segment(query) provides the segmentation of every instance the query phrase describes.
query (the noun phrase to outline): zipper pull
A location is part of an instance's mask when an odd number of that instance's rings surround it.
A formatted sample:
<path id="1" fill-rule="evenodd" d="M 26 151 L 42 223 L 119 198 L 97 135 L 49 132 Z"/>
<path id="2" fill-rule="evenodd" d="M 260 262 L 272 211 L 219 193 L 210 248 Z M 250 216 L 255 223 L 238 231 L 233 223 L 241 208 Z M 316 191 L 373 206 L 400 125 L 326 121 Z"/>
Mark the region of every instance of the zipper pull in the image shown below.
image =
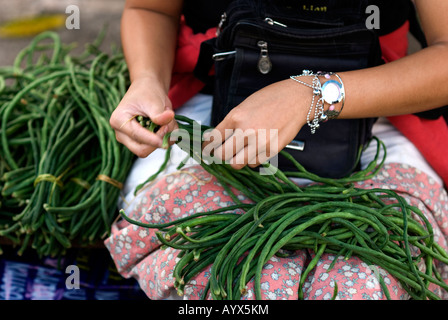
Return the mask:
<path id="1" fill-rule="evenodd" d="M 218 36 L 221 32 L 224 24 L 227 19 L 227 15 L 225 11 L 221 16 L 221 18 L 216 31 L 216 36 Z"/>
<path id="2" fill-rule="evenodd" d="M 232 51 L 222 52 L 213 54 L 212 57 L 213 60 L 216 61 L 221 61 L 230 58 L 234 57 L 236 53 L 236 50 L 234 50 Z"/>
<path id="3" fill-rule="evenodd" d="M 265 23 L 266 22 L 271 25 L 275 25 L 283 27 L 285 27 L 286 29 L 287 25 L 281 23 L 272 19 L 273 18 L 266 17 L 265 19 Z"/>
<path id="4" fill-rule="evenodd" d="M 260 56 L 258 62 L 258 70 L 263 74 L 267 74 L 271 71 L 272 67 L 272 64 L 270 59 L 268 55 L 268 45 L 266 41 L 259 41 L 257 44 L 260 49 Z"/>

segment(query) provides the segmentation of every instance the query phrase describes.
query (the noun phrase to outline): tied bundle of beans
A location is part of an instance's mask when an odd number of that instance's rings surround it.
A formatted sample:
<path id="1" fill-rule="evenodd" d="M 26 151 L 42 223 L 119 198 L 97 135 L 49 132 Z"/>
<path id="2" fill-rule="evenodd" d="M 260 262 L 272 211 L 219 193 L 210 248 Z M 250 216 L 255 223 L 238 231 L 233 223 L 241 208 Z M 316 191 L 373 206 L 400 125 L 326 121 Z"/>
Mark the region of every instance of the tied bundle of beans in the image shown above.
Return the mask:
<path id="1" fill-rule="evenodd" d="M 46 32 L 37 36 L 16 57 L 13 66 L 0 68 L 0 115 L 1 123 L 0 186 L 1 190 L 0 207 L 0 236 L 19 246 L 19 254 L 31 246 L 39 255 L 61 256 L 72 245 L 83 246 L 95 244 L 110 231 L 110 227 L 118 213 L 116 205 L 122 183 L 128 174 L 134 156 L 115 140 L 115 134 L 109 124 L 110 115 L 121 99 L 128 85 L 127 67 L 122 54 L 115 51 L 109 55 L 97 49 L 104 34 L 87 46 L 85 52 L 75 56 L 71 54 L 73 46 L 63 44 L 56 33 Z"/>
<path id="2" fill-rule="evenodd" d="M 234 199 L 235 205 L 211 211 L 197 213 L 168 223 L 148 224 L 131 219 L 121 210 L 122 216 L 131 223 L 142 227 L 159 229 L 156 235 L 163 245 L 181 250 L 173 274 L 178 293 L 182 294 L 186 283 L 211 264 L 210 278 L 202 297 L 207 298 L 209 293 L 213 299 L 240 299 L 247 291 L 247 283 L 253 278 L 256 299 L 262 299 L 261 284 L 262 268 L 273 255 L 287 255 L 297 249 L 309 249 L 314 251 L 314 257 L 301 275 L 298 296 L 303 299 L 303 282 L 325 252 L 348 258 L 355 255 L 369 265 L 381 267 L 397 279 L 412 299 L 440 299 L 428 287 L 431 282 L 447 291 L 448 287 L 437 272 L 434 262 L 448 263 L 448 255 L 434 240 L 432 227 L 419 209 L 408 204 L 401 196 L 390 190 L 377 188 L 367 189 L 356 188 L 354 183 L 374 176 L 382 166 L 386 155 L 385 145 L 377 138 L 377 155 L 367 168 L 343 179 L 327 179 L 309 173 L 295 160 L 286 153 L 281 152 L 298 168 L 295 172 L 272 171 L 273 175 L 262 175 L 255 170 L 246 167 L 241 170 L 234 170 L 227 164 L 207 163 L 191 148 L 192 144 L 177 143 L 206 170 L 215 176 Z M 191 140 L 201 138 L 206 126 L 198 134 L 192 131 L 194 121 L 184 117 L 177 116 L 179 127 L 192 133 Z M 315 182 L 299 188 L 289 177 L 305 178 Z M 251 204 L 241 203 L 232 187 L 252 200 Z M 391 297 L 380 273 L 376 275 L 386 297 Z M 418 265 L 423 263 L 426 267 L 423 272 Z M 272 169 L 268 163 L 264 169 Z M 384 157 L 380 159 L 382 149 Z"/>

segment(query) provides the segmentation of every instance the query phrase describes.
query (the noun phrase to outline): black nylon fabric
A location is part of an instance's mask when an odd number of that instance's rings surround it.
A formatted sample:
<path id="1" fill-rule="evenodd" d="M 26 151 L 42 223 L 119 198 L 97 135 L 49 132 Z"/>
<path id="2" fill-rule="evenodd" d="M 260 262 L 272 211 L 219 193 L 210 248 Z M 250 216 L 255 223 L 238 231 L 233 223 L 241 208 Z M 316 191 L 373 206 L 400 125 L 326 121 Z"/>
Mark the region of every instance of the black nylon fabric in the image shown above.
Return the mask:
<path id="1" fill-rule="evenodd" d="M 419 25 L 414 6 L 410 0 L 369 0 L 367 5 L 376 5 L 380 10 L 380 29 L 375 30 L 379 36 L 385 35 L 392 32 L 401 26 L 405 21 L 409 20 L 411 34 L 418 40 L 422 47 L 426 47 L 426 40 L 422 31 Z M 195 33 L 204 32 L 210 28 L 218 26 L 222 14 L 233 0 L 185 0 L 183 12 L 187 23 L 192 28 Z M 275 3 L 281 6 L 289 6 L 301 14 L 305 14 L 319 18 L 325 17 L 326 15 L 331 14 L 332 8 L 336 6 L 348 8 L 361 1 L 354 0 L 270 0 L 270 2 Z M 417 116 L 428 119 L 436 119 L 443 116 L 448 123 L 448 106 L 438 108 L 422 112 L 416 113 Z M 202 93 L 213 94 L 213 84 L 207 83 Z"/>
<path id="2" fill-rule="evenodd" d="M 208 29 L 217 26 L 220 20 L 221 15 L 233 0 L 185 0 L 184 7 L 184 14 L 187 24 L 192 28 L 195 33 L 204 32 Z M 369 4 L 378 6 L 380 10 L 380 28 L 378 32 L 380 36 L 391 32 L 401 26 L 407 20 L 410 13 L 409 7 L 409 0 L 370 0 Z M 348 6 L 352 4 L 351 0 L 274 0 L 273 2 L 283 5 L 288 5 L 301 13 L 313 14 L 318 16 L 325 12 L 330 12 L 333 6 Z M 353 1 L 355 3 L 359 3 L 359 1 Z"/>
<path id="3" fill-rule="evenodd" d="M 284 0 L 280 6 L 277 1 L 268 1 L 263 4 L 249 0 L 235 0 L 226 11 L 227 18 L 217 38 L 205 42 L 201 49 L 205 63 L 202 74 L 208 75 L 211 52 L 221 57 L 213 63 L 216 75 L 212 114 L 212 125 L 216 125 L 236 106 L 252 93 L 274 82 L 286 79 L 292 74 L 300 74 L 303 69 L 340 71 L 361 69 L 383 63 L 377 34 L 365 27 L 364 16 L 366 1 L 357 1 L 351 5 L 328 8 L 328 12 L 310 16 L 308 12 L 299 13 L 297 7 L 289 7 Z M 309 171 L 323 177 L 338 178 L 345 177 L 357 169 L 359 153 L 370 139 L 372 126 L 376 118 L 367 119 L 350 119 L 329 121 L 321 124 L 319 129 L 313 135 L 307 125 L 303 127 L 294 140 L 305 145 L 302 151 L 285 148 L 284 151 L 290 154 Z M 268 54 L 272 67 L 267 73 L 260 66 L 261 59 L 260 46 L 262 42 L 268 47 Z M 279 154 L 277 165 L 283 171 L 296 171 L 295 165 Z M 268 23 L 266 17 L 277 22 L 284 22 L 284 26 Z"/>

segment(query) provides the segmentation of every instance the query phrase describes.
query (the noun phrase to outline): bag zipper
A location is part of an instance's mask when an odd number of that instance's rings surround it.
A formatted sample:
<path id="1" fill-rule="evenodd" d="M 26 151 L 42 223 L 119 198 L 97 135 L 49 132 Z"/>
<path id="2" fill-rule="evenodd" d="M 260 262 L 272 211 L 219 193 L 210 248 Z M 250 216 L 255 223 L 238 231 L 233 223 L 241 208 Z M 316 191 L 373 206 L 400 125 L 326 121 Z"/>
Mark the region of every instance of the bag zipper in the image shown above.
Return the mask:
<path id="1" fill-rule="evenodd" d="M 221 18 L 216 31 L 216 36 L 220 36 L 218 35 L 220 34 L 227 19 L 227 13 L 225 12 L 223 12 L 221 16 Z"/>
<path id="2" fill-rule="evenodd" d="M 284 36 L 291 36 L 298 41 L 302 39 L 311 39 L 317 36 L 321 36 L 322 30 L 320 29 L 308 30 L 302 34 L 291 31 L 297 29 L 292 27 L 291 27 L 272 19 L 273 20 L 260 20 L 244 19 L 237 22 L 235 26 L 227 31 L 227 26 L 223 28 L 220 32 L 220 37 L 218 37 L 217 48 L 222 47 L 221 43 L 228 42 L 224 39 L 235 39 L 235 34 L 239 28 L 241 26 L 245 25 L 254 29 L 255 30 L 261 28 L 262 33 L 268 34 L 272 37 L 279 40 Z M 332 33 L 334 35 L 332 36 L 345 35 L 355 31 L 358 31 L 360 26 L 352 25 L 345 27 L 332 29 L 332 28 L 327 29 L 329 37 Z M 264 29 L 261 27 L 261 23 L 263 24 L 267 23 L 272 24 L 272 28 Z M 282 28 L 278 26 L 283 25 Z M 283 30 L 280 33 L 280 29 Z M 255 35 L 258 33 L 254 33 Z"/>
<path id="3" fill-rule="evenodd" d="M 258 40 L 256 43 L 260 51 L 257 67 L 261 74 L 268 74 L 272 69 L 272 62 L 269 56 L 268 40 Z M 266 31 L 274 33 L 279 32 L 278 27 L 286 29 L 282 33 L 289 29 L 288 25 L 273 19 L 272 17 L 265 17 L 264 20 L 258 20 L 248 18 L 236 23 L 238 24 L 251 26 L 257 29 L 260 28 L 260 22 L 269 24 L 275 28 Z M 213 55 L 213 60 L 219 61 L 234 57 L 236 53 L 236 49 L 218 53 Z M 221 16 L 221 19 L 218 25 L 217 31 L 217 35 L 221 34 L 226 27 L 225 25 L 228 21 L 228 15 L 225 11 Z M 335 34 L 345 34 L 350 33 L 355 30 L 351 30 L 354 26 L 343 28 L 336 28 Z M 300 41 L 300 38 L 304 39 L 313 37 L 312 35 L 308 34 L 299 35 L 295 34 L 296 39 Z M 234 38 L 235 26 L 230 34 L 226 35 L 226 38 Z M 278 39 L 276 43 L 277 47 L 281 46 L 281 39 Z M 301 47 L 299 51 L 306 51 L 307 48 Z M 322 30 L 316 30 L 317 34 Z M 298 41 L 297 45 L 299 45 Z"/>
<path id="4" fill-rule="evenodd" d="M 275 25 L 283 27 L 287 28 L 286 27 L 288 26 L 284 24 L 272 19 L 273 18 L 267 17 L 263 20 L 266 22 L 271 25 Z"/>
<path id="5" fill-rule="evenodd" d="M 232 57 L 236 54 L 236 50 L 231 50 L 233 51 L 229 51 L 216 53 L 212 55 L 212 59 L 215 61 L 220 61 L 225 60 Z"/>
<path id="6" fill-rule="evenodd" d="M 258 60 L 257 66 L 260 73 L 264 74 L 268 74 L 272 69 L 272 63 L 269 57 L 268 52 L 268 43 L 265 41 L 258 41 L 257 45 L 260 49 L 260 56 Z"/>

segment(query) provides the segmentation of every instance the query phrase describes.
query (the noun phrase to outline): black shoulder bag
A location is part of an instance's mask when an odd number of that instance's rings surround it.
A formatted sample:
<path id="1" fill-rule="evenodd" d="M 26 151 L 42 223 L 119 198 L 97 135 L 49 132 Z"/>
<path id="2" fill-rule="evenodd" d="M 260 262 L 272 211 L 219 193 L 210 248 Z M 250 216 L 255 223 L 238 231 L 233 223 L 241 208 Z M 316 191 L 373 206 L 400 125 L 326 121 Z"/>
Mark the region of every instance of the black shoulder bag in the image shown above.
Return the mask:
<path id="1" fill-rule="evenodd" d="M 301 74 L 303 69 L 337 72 L 365 68 L 383 63 L 378 38 L 375 32 L 366 28 L 365 17 L 366 1 L 325 1 L 330 5 L 317 7 L 303 5 L 298 1 L 265 1 L 235 0 L 222 17 L 217 37 L 202 44 L 200 56 L 195 72 L 197 77 L 206 81 L 211 67 L 214 65 L 214 94 L 212 114 L 212 125 L 216 125 L 223 120 L 227 113 L 254 92 L 274 82 L 286 79 L 292 75 Z M 304 126 L 289 146 L 284 149 L 309 171 L 324 177 L 336 178 L 345 177 L 357 169 L 360 151 L 371 138 L 371 128 L 376 119 L 331 120 L 321 124 L 320 128 L 312 135 L 308 126 Z M 288 171 L 297 170 L 279 154 L 278 165 L 281 170 Z M 343 8 L 341 2 L 345 3 Z"/>

